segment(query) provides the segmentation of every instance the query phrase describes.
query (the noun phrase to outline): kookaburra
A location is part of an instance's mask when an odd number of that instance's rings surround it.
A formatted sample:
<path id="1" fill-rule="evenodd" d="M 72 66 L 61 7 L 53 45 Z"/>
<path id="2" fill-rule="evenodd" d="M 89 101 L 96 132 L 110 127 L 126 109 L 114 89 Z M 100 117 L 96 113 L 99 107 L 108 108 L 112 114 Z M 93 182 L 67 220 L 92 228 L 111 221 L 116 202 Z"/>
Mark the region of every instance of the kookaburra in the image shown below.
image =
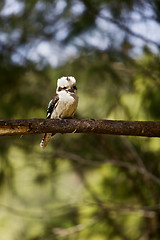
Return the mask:
<path id="1" fill-rule="evenodd" d="M 58 79 L 57 83 L 57 87 L 55 97 L 54 95 L 49 103 L 47 111 L 47 119 L 55 119 L 68 118 L 73 117 L 77 108 L 78 102 L 78 97 L 77 92 L 76 81 L 74 77 L 70 76 L 68 77 L 62 77 Z M 52 135 L 52 133 L 46 133 L 43 138 L 40 144 L 41 149 L 42 148 L 45 148 L 47 145 Z"/>

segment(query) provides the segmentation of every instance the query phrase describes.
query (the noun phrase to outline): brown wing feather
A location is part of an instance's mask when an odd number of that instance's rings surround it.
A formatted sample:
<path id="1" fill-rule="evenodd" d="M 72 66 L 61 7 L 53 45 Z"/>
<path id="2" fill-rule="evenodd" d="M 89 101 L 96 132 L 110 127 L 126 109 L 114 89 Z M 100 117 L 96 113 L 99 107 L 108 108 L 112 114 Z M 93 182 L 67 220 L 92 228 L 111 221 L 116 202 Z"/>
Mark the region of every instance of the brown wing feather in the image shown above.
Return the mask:
<path id="1" fill-rule="evenodd" d="M 49 103 L 47 111 L 47 119 L 48 119 L 50 118 L 53 111 L 55 107 L 57 102 L 58 102 L 59 98 L 57 93 L 56 95 L 52 97 L 51 101 Z M 50 140 L 52 135 L 54 134 L 50 133 L 46 133 L 43 138 L 40 144 L 40 145 L 41 148 L 45 148 Z"/>
<path id="2" fill-rule="evenodd" d="M 50 118 L 54 108 L 59 99 L 58 94 L 54 95 L 56 96 L 53 96 L 49 103 L 47 111 L 47 115 L 46 118 L 49 119 Z"/>

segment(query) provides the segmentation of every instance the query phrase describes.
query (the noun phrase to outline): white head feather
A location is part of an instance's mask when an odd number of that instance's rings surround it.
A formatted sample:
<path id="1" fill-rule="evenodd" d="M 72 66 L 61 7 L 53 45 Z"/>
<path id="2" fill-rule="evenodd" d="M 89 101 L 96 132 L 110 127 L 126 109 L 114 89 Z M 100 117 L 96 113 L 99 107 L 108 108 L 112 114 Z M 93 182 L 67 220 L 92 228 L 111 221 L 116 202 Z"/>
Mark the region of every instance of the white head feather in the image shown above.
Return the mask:
<path id="1" fill-rule="evenodd" d="M 70 76 L 66 77 L 62 77 L 58 79 L 57 84 L 57 90 L 60 86 L 61 88 L 65 87 L 70 88 L 74 85 L 76 84 L 76 79 L 74 77 Z"/>

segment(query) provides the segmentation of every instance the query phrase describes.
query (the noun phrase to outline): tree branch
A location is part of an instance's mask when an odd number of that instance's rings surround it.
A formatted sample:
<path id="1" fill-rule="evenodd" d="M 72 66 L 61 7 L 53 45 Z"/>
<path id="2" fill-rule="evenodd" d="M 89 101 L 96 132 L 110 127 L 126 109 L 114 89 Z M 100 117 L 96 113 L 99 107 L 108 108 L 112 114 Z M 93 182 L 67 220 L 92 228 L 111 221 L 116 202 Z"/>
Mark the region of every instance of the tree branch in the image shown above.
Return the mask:
<path id="1" fill-rule="evenodd" d="M 48 133 L 88 133 L 99 134 L 120 135 L 140 136 L 153 137 L 160 137 L 160 122 L 152 121 L 126 121 L 108 120 L 86 119 L 19 119 L 17 120 L 0 120 L 0 136 L 15 135 L 35 134 Z"/>

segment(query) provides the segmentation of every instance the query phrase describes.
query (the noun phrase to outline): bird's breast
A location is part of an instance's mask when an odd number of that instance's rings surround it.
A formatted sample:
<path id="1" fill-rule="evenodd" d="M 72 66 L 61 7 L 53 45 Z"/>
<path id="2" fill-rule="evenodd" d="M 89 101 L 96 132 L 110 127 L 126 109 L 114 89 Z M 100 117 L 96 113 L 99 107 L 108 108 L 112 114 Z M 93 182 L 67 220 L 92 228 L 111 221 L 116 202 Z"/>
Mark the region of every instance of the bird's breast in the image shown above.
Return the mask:
<path id="1" fill-rule="evenodd" d="M 78 96 L 74 94 L 70 95 L 71 94 L 64 94 L 59 96 L 59 100 L 57 106 L 55 110 L 56 110 L 56 116 L 62 118 L 72 117 L 74 114 L 76 110 L 78 103 Z"/>

